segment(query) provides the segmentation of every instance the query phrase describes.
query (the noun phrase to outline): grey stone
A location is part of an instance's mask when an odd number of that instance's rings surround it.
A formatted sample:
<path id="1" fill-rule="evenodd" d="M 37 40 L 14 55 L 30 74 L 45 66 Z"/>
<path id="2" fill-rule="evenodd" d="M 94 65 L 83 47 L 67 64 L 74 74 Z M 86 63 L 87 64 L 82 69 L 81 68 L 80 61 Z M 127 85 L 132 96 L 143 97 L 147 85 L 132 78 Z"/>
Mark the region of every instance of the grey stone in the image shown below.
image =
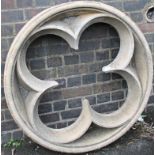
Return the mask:
<path id="1" fill-rule="evenodd" d="M 80 109 L 76 109 L 74 110 L 70 110 L 62 112 L 61 115 L 63 119 L 67 119 L 76 118 L 80 115 L 80 111 L 82 111 Z"/>
<path id="2" fill-rule="evenodd" d="M 79 99 L 72 99 L 68 100 L 68 107 L 71 108 L 81 107 L 82 104 L 81 99 L 82 98 L 77 98 Z"/>
<path id="3" fill-rule="evenodd" d="M 52 111 L 52 107 L 51 104 L 41 104 L 43 105 L 39 105 L 38 110 L 38 114 L 47 113 Z"/>
<path id="4" fill-rule="evenodd" d="M 59 121 L 59 117 L 58 113 L 51 113 L 53 114 L 49 114 L 40 116 L 41 121 L 45 123 L 52 122 L 54 122 Z"/>
<path id="5" fill-rule="evenodd" d="M 67 81 L 67 86 L 69 87 L 80 86 L 81 84 L 81 77 L 75 77 L 71 78 L 68 78 Z"/>
<path id="6" fill-rule="evenodd" d="M 104 93 L 106 94 L 97 95 L 97 103 L 102 103 L 110 101 L 110 93 Z"/>
<path id="7" fill-rule="evenodd" d="M 122 91 L 116 91 L 118 92 L 113 92 L 112 95 L 112 100 L 117 100 L 125 98 L 124 97 L 124 92 Z"/>
<path id="8" fill-rule="evenodd" d="M 58 111 L 65 110 L 65 109 L 67 102 L 66 100 L 62 100 L 60 101 L 54 102 L 53 105 L 54 111 Z"/>
<path id="9" fill-rule="evenodd" d="M 61 57 L 51 57 L 53 58 L 49 58 L 48 57 L 47 62 L 48 67 L 55 67 L 62 66 L 62 61 Z"/>
<path id="10" fill-rule="evenodd" d="M 2 21 L 3 23 L 7 23 L 10 22 L 8 23 L 12 22 L 10 23 L 22 21 L 24 20 L 23 10 L 14 10 L 12 11 L 2 12 L 1 15 Z"/>
<path id="11" fill-rule="evenodd" d="M 87 74 L 89 75 L 84 75 L 82 78 L 83 84 L 89 84 L 97 82 L 96 81 L 96 74 Z"/>
<path id="12" fill-rule="evenodd" d="M 79 63 L 79 56 L 77 55 L 72 55 L 68 56 L 64 56 L 64 60 L 66 65 L 77 64 Z"/>
<path id="13" fill-rule="evenodd" d="M 13 120 L 9 120 L 11 121 L 6 121 L 1 123 L 1 130 L 4 131 L 10 131 L 8 130 L 18 129 L 18 127 Z"/>

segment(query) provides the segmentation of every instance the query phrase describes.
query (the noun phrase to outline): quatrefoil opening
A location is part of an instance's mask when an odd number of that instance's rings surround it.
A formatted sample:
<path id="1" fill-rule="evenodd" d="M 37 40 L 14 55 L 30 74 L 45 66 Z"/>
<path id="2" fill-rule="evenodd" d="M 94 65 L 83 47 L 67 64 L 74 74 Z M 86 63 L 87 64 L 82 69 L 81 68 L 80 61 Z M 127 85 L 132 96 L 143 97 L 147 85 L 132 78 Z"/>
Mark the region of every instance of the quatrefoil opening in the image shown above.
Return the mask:
<path id="1" fill-rule="evenodd" d="M 152 61 L 150 51 L 147 43 L 143 35 L 132 21 L 125 15 L 123 13 L 112 7 L 101 3 L 93 2 L 74 2 L 47 9 L 29 21 L 19 33 L 15 39 L 11 47 L 7 58 L 5 72 L 5 93 L 9 108 L 14 118 L 19 125 L 25 132 L 29 136 L 38 143 L 50 149 L 58 151 L 77 153 L 78 152 L 84 152 L 96 149 L 105 146 L 119 138 L 121 136 L 131 127 L 143 110 L 147 102 L 151 88 L 152 76 Z M 78 49 L 80 37 L 85 29 L 89 26 L 99 22 L 106 23 L 112 25 L 118 32 L 120 39 L 120 49 L 116 58 L 108 65 L 102 68 L 102 72 L 114 72 L 119 74 L 127 81 L 128 87 L 128 95 L 126 100 L 122 107 L 116 111 L 109 114 L 99 114 L 90 107 L 88 100 L 84 99 L 82 103 L 82 111 L 78 119 L 71 125 L 62 129 L 51 129 L 47 127 L 40 121 L 37 110 L 40 99 L 44 92 L 51 88 L 57 87 L 60 84 L 56 81 L 46 81 L 38 79 L 31 74 L 26 65 L 26 51 L 31 42 L 40 36 L 47 34 L 53 34 L 61 37 L 68 42 L 71 48 Z M 17 81 L 17 77 L 20 81 L 29 92 L 25 100 L 24 101 L 21 95 Z M 92 122 L 99 126 L 98 128 L 86 133 Z"/>

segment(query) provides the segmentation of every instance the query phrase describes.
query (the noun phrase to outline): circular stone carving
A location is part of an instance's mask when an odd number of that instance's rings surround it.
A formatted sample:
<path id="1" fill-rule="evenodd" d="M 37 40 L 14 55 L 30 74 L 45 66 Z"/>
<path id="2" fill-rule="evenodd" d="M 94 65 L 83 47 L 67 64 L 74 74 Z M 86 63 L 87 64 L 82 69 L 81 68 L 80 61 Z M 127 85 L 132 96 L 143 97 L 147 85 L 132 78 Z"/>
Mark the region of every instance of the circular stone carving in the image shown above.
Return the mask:
<path id="1" fill-rule="evenodd" d="M 34 17 L 23 27 L 14 40 L 12 44 L 7 57 L 4 78 L 4 86 L 7 103 L 13 117 L 17 123 L 23 130 L 28 137 L 32 138 L 37 143 L 49 149 L 57 151 L 73 153 L 85 152 L 101 148 L 113 142 L 127 132 L 136 121 L 144 109 L 147 103 L 151 89 L 152 81 L 152 59 L 150 50 L 145 38 L 142 33 L 133 21 L 123 13 L 113 7 L 97 2 L 71 2 L 49 8 Z M 40 36 L 47 34 L 53 34 L 61 37 L 67 41 L 71 48 L 78 49 L 78 45 L 81 35 L 86 28 L 91 25 L 98 22 L 102 22 L 112 25 L 118 32 L 120 39 L 120 49 L 118 54 L 112 63 L 102 68 L 102 72 L 114 72 L 119 74 L 124 77 L 128 85 L 128 95 L 126 100 L 122 107 L 118 110 L 109 114 L 100 114 L 93 110 L 89 104 L 89 100 L 83 99 L 82 106 L 82 111 L 78 119 L 70 126 L 60 129 L 52 129 L 47 127 L 40 121 L 37 110 L 39 100 L 45 91 L 51 88 L 57 87 L 59 83 L 55 81 L 45 81 L 37 78 L 32 75 L 26 66 L 25 57 L 27 49 L 31 42 Z M 23 98 L 19 90 L 19 83 L 29 91 L 26 99 Z M 97 127 L 92 130 L 87 130 L 93 122 Z"/>

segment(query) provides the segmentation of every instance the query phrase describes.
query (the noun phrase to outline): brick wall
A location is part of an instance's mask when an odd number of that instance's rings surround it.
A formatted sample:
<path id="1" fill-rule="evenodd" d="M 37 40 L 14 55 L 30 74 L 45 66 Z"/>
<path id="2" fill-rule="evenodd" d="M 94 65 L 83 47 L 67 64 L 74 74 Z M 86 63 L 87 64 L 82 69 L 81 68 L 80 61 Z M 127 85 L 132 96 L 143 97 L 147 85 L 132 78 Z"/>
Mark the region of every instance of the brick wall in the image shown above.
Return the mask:
<path id="1" fill-rule="evenodd" d="M 123 103 L 127 94 L 127 88 L 126 81 L 117 74 L 106 74 L 101 72 L 102 66 L 109 64 L 117 55 L 119 48 L 119 38 L 117 33 L 113 27 L 106 24 L 97 23 L 91 26 L 84 32 L 80 40 L 79 49 L 76 51 L 70 48 L 68 44 L 62 39 L 56 36 L 48 35 L 41 37 L 34 41 L 30 46 L 27 53 L 27 65 L 32 74 L 41 79 L 55 79 L 62 85 L 45 93 L 41 99 L 39 104 L 38 111 L 40 118 L 47 126 L 54 128 L 61 128 L 69 125 L 74 122 L 79 115 L 81 110 L 81 98 L 86 97 L 94 109 L 100 113 L 113 111 L 119 108 Z M 7 53 L 13 39 L 24 24 L 36 14 L 50 6 L 69 1 L 70 0 L 53 0 L 55 1 L 47 0 L 2 0 L 2 48 L 2 109 L 1 113 L 2 125 L 2 143 L 8 142 L 10 138 L 19 139 L 24 136 L 22 132 L 15 123 L 12 118 L 7 107 L 3 91 L 3 72 Z M 151 1 L 147 0 L 100 0 L 121 10 L 130 16 L 139 26 L 145 35 L 153 53 L 153 23 L 148 23 L 144 17 L 144 8 Z M 153 91 L 151 94 L 146 110 L 153 109 Z"/>

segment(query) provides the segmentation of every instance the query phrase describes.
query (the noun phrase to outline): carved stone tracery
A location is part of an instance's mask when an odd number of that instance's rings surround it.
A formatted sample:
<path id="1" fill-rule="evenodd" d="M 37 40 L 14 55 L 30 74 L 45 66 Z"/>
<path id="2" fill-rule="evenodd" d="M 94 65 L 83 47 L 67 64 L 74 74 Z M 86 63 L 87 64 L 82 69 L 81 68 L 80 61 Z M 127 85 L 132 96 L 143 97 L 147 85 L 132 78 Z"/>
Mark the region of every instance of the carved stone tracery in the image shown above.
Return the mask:
<path id="1" fill-rule="evenodd" d="M 23 28 L 16 37 L 12 44 L 6 61 L 4 85 L 5 83 L 5 93 L 9 108 L 13 117 L 17 123 L 24 131 L 28 136 L 41 145 L 49 149 L 64 152 L 73 152 L 71 153 L 85 152 L 100 148 L 109 144 L 116 140 L 120 137 L 132 126 L 144 109 L 148 99 L 151 88 L 152 80 L 152 60 L 150 51 L 147 43 L 143 35 L 136 25 L 124 14 L 118 10 L 102 3 L 94 2 L 84 2 L 72 2 L 50 8 L 42 12 L 30 20 Z M 119 74 L 127 81 L 128 87 L 128 95 L 126 100 L 122 107 L 116 111 L 109 114 L 101 114 L 92 109 L 88 100 L 83 99 L 82 106 L 82 111 L 78 119 L 70 126 L 60 129 L 53 129 L 49 128 L 42 123 L 38 115 L 37 106 L 38 108 L 39 100 L 44 92 L 51 88 L 57 87 L 60 84 L 56 81 L 46 81 L 38 79 L 31 74 L 26 65 L 26 52 L 31 42 L 40 36 L 47 34 L 53 34 L 62 37 L 74 50 L 78 49 L 79 40 L 81 35 L 86 28 L 91 25 L 99 22 L 106 23 L 112 25 L 118 32 L 120 39 L 120 49 L 118 54 L 112 63 L 102 68 L 102 72 L 114 72 Z M 20 95 L 18 80 L 29 92 L 25 100 L 23 99 L 21 93 Z M 93 130 L 88 131 L 88 129 L 92 123 L 96 124 L 98 127 Z"/>

